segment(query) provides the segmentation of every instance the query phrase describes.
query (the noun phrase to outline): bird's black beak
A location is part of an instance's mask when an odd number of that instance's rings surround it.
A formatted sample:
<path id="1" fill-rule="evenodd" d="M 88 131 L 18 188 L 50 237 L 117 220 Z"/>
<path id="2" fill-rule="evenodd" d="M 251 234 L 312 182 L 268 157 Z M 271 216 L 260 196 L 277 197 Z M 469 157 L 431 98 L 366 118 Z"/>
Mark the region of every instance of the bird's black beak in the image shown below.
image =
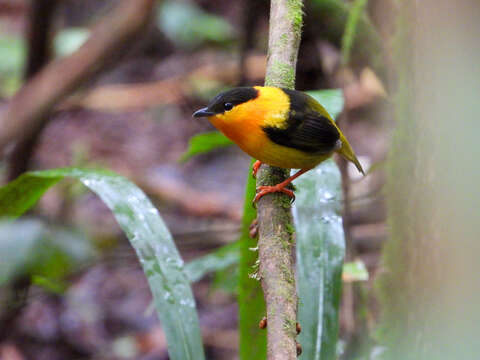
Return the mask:
<path id="1" fill-rule="evenodd" d="M 206 107 L 201 109 L 200 109 L 195 112 L 194 112 L 192 116 L 196 118 L 202 117 L 206 117 L 214 115 L 215 114 Z"/>

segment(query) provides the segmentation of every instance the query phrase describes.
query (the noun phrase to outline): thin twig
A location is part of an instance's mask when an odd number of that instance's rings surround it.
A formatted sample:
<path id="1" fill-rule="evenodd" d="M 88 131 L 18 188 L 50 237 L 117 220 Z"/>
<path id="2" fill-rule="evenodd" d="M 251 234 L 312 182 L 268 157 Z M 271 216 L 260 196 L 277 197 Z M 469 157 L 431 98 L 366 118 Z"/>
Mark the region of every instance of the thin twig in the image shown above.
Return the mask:
<path id="1" fill-rule="evenodd" d="M 294 269 L 292 221 L 290 200 L 285 194 L 271 194 L 263 197 L 258 203 L 259 243 L 258 241 L 260 265 L 259 272 L 261 277 L 267 309 L 268 324 L 267 328 L 268 360 L 289 360 L 297 358 L 296 337 L 296 324 L 297 302 Z M 294 88 L 297 57 L 301 34 L 302 20 L 302 0 L 271 0 L 269 43 L 266 79 L 264 84 L 271 86 Z M 258 173 L 257 185 L 274 185 L 284 180 L 288 175 L 288 170 L 263 165 Z"/>

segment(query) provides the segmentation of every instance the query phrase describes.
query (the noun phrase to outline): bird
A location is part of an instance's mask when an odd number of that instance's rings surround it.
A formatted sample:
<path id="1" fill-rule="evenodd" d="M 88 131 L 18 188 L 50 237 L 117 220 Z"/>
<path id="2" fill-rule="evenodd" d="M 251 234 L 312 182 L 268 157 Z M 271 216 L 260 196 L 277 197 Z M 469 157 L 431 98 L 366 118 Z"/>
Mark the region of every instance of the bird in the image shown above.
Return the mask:
<path id="1" fill-rule="evenodd" d="M 301 91 L 269 86 L 254 86 L 252 87 L 236 87 L 218 94 L 209 102 L 208 106 L 195 111 L 192 116 L 196 118 L 206 117 L 211 123 L 227 137 L 235 143 L 246 153 L 257 160 L 253 166 L 253 174 L 254 178 L 262 163 L 277 167 L 291 169 L 300 169 L 294 175 L 274 186 L 259 186 L 256 190 L 255 203 L 264 195 L 275 192 L 282 192 L 295 199 L 295 194 L 286 187 L 295 179 L 337 153 L 355 165 L 359 172 L 365 175 L 364 171 L 348 141 L 325 108 L 311 96 Z"/>

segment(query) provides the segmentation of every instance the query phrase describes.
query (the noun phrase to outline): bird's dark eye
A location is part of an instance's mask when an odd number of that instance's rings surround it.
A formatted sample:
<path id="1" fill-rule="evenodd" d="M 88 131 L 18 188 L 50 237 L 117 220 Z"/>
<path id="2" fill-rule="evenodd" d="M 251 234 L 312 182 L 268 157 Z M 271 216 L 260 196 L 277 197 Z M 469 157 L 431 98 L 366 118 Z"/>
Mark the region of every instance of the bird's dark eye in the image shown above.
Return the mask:
<path id="1" fill-rule="evenodd" d="M 224 108 L 227 112 L 228 111 L 232 109 L 233 109 L 233 104 L 231 103 L 224 103 Z"/>

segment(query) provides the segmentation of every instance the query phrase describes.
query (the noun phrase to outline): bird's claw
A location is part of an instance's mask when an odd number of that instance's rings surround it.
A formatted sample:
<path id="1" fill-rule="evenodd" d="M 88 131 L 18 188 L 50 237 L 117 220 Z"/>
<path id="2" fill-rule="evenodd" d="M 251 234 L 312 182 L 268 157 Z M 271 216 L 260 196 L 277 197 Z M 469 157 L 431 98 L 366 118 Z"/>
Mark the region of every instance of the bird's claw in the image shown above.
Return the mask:
<path id="1" fill-rule="evenodd" d="M 292 204 L 295 200 L 295 195 L 293 191 L 285 188 L 286 187 L 280 187 L 277 185 L 273 186 L 259 186 L 256 190 L 257 193 L 253 201 L 254 208 L 257 201 L 265 195 L 271 193 L 280 192 L 285 194 L 291 197 L 291 202 Z"/>
<path id="2" fill-rule="evenodd" d="M 255 161 L 255 162 L 252 167 L 252 177 L 255 178 L 256 178 L 257 173 L 262 163 L 259 160 Z"/>

